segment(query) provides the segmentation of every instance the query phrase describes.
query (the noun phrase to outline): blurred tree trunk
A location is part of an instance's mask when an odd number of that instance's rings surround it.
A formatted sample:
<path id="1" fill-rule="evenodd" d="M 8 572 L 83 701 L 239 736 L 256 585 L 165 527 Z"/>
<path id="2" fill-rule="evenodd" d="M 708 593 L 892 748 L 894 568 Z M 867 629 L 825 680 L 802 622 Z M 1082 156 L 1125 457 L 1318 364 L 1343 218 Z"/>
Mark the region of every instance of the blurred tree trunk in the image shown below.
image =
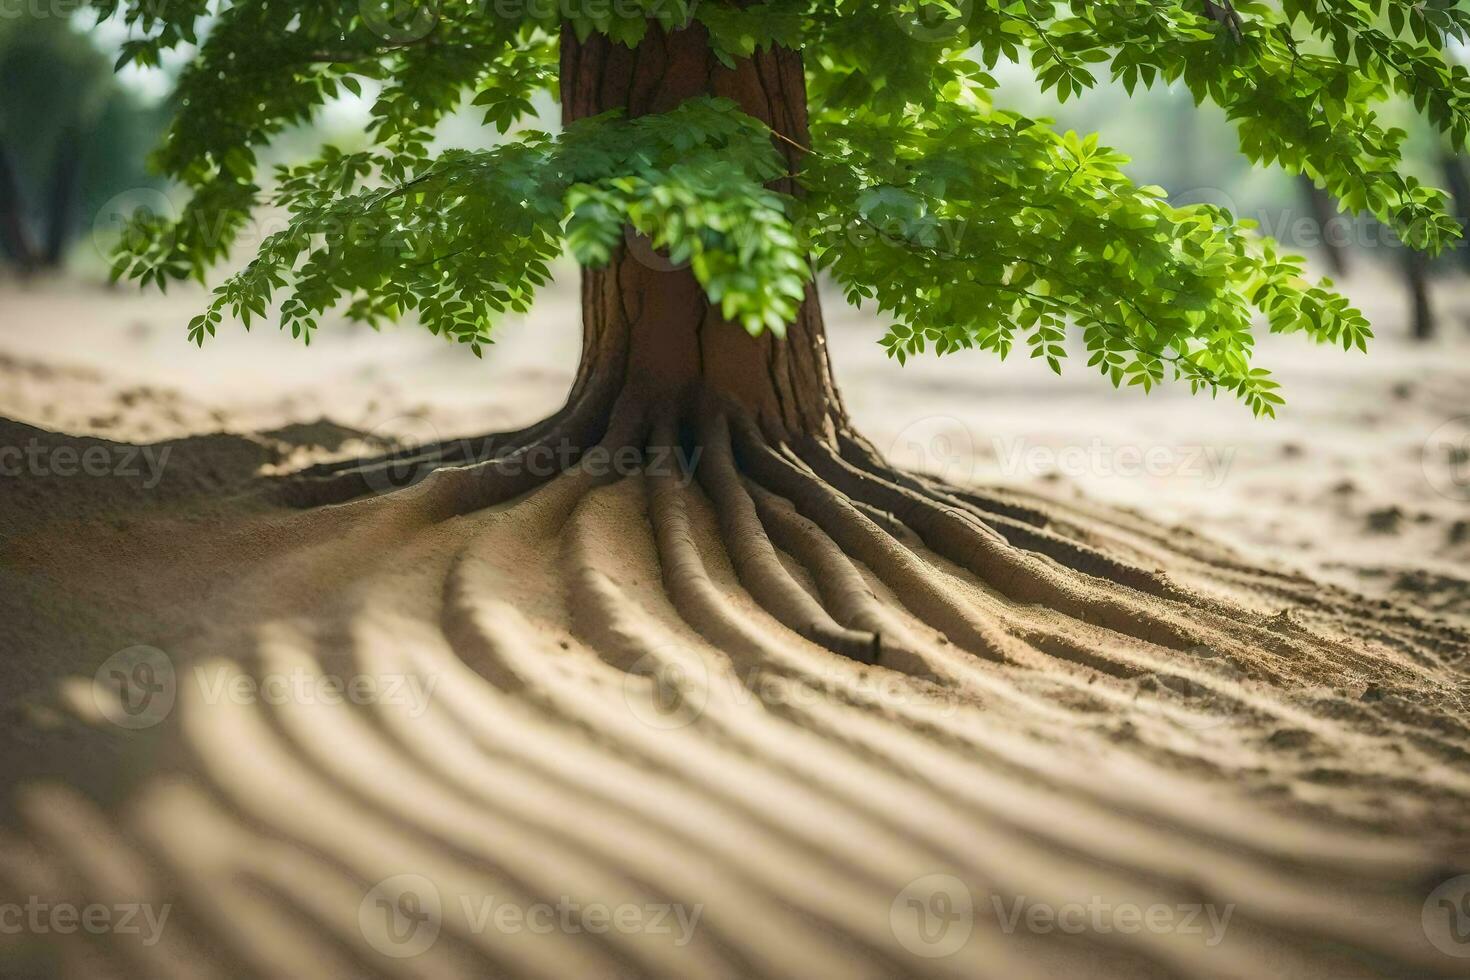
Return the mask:
<path id="1" fill-rule="evenodd" d="M 1465 157 L 1451 152 L 1445 152 L 1441 157 L 1441 168 L 1452 199 L 1453 211 L 1463 230 L 1470 234 L 1470 175 L 1467 175 Z M 1470 243 L 1462 239 L 1454 244 L 1458 259 L 1466 271 L 1470 271 Z"/>
<path id="2" fill-rule="evenodd" d="M 1428 260 L 1425 254 L 1413 248 L 1403 248 L 1405 274 L 1412 305 L 1412 336 L 1417 340 L 1424 341 L 1432 338 L 1436 332 L 1435 318 L 1428 294 L 1427 275 Z"/>
<path id="3" fill-rule="evenodd" d="M 13 157 L 4 141 L 0 139 L 0 251 L 24 272 L 29 272 L 37 263 L 37 256 L 28 231 L 23 213 L 19 174 Z"/>
<path id="4" fill-rule="evenodd" d="M 40 263 L 48 269 L 59 269 L 65 257 L 66 247 L 72 236 L 76 210 L 83 143 L 79 126 L 69 125 L 62 132 L 57 142 L 47 205 L 46 240 Z"/>
<path id="5" fill-rule="evenodd" d="M 1331 222 L 1339 215 L 1332 196 L 1323 188 L 1319 188 L 1307 175 L 1299 175 L 1298 182 L 1309 212 L 1319 231 L 1320 247 L 1332 276 L 1339 277 L 1346 275 L 1348 270 L 1347 254 L 1343 245 L 1333 239 L 1331 233 Z"/>

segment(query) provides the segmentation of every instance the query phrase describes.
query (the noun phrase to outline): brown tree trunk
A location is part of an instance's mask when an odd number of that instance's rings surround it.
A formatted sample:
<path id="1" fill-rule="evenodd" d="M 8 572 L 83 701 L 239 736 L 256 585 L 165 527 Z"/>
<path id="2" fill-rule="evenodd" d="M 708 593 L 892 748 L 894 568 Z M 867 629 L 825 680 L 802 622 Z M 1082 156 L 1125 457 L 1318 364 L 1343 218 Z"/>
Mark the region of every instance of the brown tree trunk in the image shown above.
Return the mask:
<path id="1" fill-rule="evenodd" d="M 1436 323 L 1428 289 L 1427 272 L 1428 261 L 1424 253 L 1405 245 L 1404 252 L 1404 267 L 1405 281 L 1410 296 L 1412 335 L 1415 340 L 1424 341 L 1433 338 L 1436 333 Z"/>
<path id="2" fill-rule="evenodd" d="M 583 271 L 583 356 L 572 398 L 592 384 L 608 384 L 610 375 L 625 390 L 655 400 L 712 395 L 748 412 L 769 432 L 805 433 L 828 441 L 846 426 L 846 417 L 832 382 L 819 299 L 812 286 L 784 341 L 767 334 L 755 339 L 712 308 L 690 270 L 669 268 L 646 249 L 624 247 L 605 268 Z M 808 145 L 805 84 L 800 53 L 777 48 L 740 61 L 733 70 L 722 65 L 712 53 L 704 26 L 697 24 L 669 34 L 653 29 L 635 50 L 596 34 L 581 42 L 569 28 L 563 34 L 561 76 L 564 121 L 569 122 L 618 108 L 631 116 L 667 111 L 692 96 L 711 95 L 732 99 L 745 111 L 796 144 Z M 796 170 L 802 152 L 784 142 L 775 143 Z"/>

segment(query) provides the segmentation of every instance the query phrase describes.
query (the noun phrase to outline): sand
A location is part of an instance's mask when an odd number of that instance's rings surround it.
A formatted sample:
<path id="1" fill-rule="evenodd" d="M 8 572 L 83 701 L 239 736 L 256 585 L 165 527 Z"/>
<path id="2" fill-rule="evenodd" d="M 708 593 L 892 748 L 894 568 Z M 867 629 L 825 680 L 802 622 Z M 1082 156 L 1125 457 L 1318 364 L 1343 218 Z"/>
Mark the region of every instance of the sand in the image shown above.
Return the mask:
<path id="1" fill-rule="evenodd" d="M 1290 409 L 1274 424 L 1185 393 L 1115 394 L 1077 368 L 1066 377 L 974 356 L 897 368 L 874 347 L 878 324 L 858 313 L 832 316 L 834 366 L 857 423 L 897 463 L 1050 503 L 1070 523 L 1238 601 L 1350 639 L 1350 658 L 1234 665 L 1202 649 L 1185 658 L 1119 645 L 1104 671 L 1061 657 L 1024 668 L 980 661 L 950 646 L 872 575 L 870 585 L 928 650 L 923 663 L 869 667 L 833 656 L 784 629 L 739 586 L 707 499 L 690 489 L 690 535 L 723 600 L 761 641 L 763 657 L 733 657 L 696 634 L 668 598 L 638 476 L 558 504 L 556 489 L 510 506 L 434 521 L 413 504 L 292 511 L 257 492 L 271 480 L 316 461 L 525 424 L 558 406 L 578 350 L 573 297 L 555 293 L 481 362 L 426 336 L 324 328 L 310 352 L 259 328 L 196 352 L 181 337 L 197 294 L 154 298 L 57 281 L 0 291 L 0 445 L 26 451 L 23 475 L 0 478 L 0 621 L 4 626 L 0 969 L 16 975 L 509 976 L 1464 976 L 1470 937 L 1470 827 L 1466 663 L 1454 639 L 1397 653 L 1390 640 L 1470 628 L 1470 483 L 1457 453 L 1470 382 L 1460 295 L 1446 291 L 1447 337 L 1425 349 L 1385 336 L 1371 359 L 1271 340 L 1261 350 L 1286 386 Z M 1289 568 L 1371 597 L 1371 616 L 1332 618 L 1212 575 L 1180 554 L 1224 548 L 1244 567 Z M 1006 604 L 941 557 L 922 558 L 975 606 L 1004 618 Z M 107 909 L 106 927 L 66 931 L 46 915 L 66 904 Z M 1395 312 L 1386 284 L 1369 279 L 1353 285 L 1390 326 Z M 10 931 L 5 908 L 49 910 Z M 815 595 L 819 584 L 786 555 L 791 573 Z M 605 635 L 642 637 L 643 646 L 588 641 Z"/>

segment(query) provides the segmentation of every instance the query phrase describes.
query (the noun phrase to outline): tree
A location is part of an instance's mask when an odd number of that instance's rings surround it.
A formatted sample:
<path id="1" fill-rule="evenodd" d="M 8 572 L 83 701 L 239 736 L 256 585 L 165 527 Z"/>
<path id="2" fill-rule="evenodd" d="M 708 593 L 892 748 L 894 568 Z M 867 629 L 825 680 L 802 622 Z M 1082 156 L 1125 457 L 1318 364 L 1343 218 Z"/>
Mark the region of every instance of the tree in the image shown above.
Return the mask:
<path id="1" fill-rule="evenodd" d="M 64 0 L 43 13 L 0 18 L 0 255 L 23 272 L 60 267 L 78 230 L 78 218 L 124 188 L 135 187 L 145 176 L 130 151 L 140 135 L 152 131 L 148 112 L 138 105 L 115 80 L 105 55 L 63 15 L 84 7 L 80 0 Z M 105 154 L 93 150 L 104 145 L 112 152 Z"/>
<path id="2" fill-rule="evenodd" d="M 139 214 L 114 271 L 151 284 L 207 275 L 264 200 L 290 210 L 291 226 L 264 239 L 250 264 L 221 283 L 188 331 L 201 345 L 230 315 L 248 326 L 275 306 L 281 327 L 308 343 L 329 309 L 375 325 L 412 313 L 427 329 L 482 353 L 499 312 L 525 310 L 564 247 L 582 263 L 583 359 L 565 408 L 526 430 L 312 470 L 286 482 L 293 500 L 307 506 L 354 500 L 392 481 L 427 485 L 353 504 L 363 516 L 399 507 L 438 518 L 537 494 L 563 520 L 591 488 L 617 475 L 593 462 L 624 451 L 641 459 L 651 521 L 674 605 L 704 634 L 735 649 L 754 642 L 712 581 L 690 535 L 690 493 L 668 451 L 681 448 L 718 513 L 733 568 L 753 596 L 791 629 L 846 656 L 898 664 L 911 644 L 853 563 L 860 560 L 919 616 L 974 654 L 1024 663 L 1043 650 L 1096 666 L 1107 658 L 1059 621 L 1102 626 L 1124 640 L 1183 650 L 1269 649 L 1287 657 L 1358 656 L 1297 624 L 1182 585 L 1034 504 L 891 469 L 849 423 L 828 365 L 814 269 L 892 319 L 882 343 L 894 359 L 978 349 L 1006 356 L 1019 346 L 1061 372 L 1069 330 L 1112 384 L 1149 390 L 1168 379 L 1235 395 L 1258 415 L 1272 415 L 1283 398 L 1251 356 L 1258 315 L 1272 330 L 1364 350 L 1372 332 L 1359 312 L 1217 206 L 1168 207 L 1159 189 L 1132 185 L 1106 146 L 993 105 L 989 69 L 1001 58 L 1030 60 L 1042 85 L 1066 100 L 1108 70 L 1130 89 L 1182 81 L 1197 102 L 1213 99 L 1236 121 L 1245 154 L 1315 179 L 1350 210 L 1372 212 L 1415 246 L 1435 251 L 1458 232 L 1442 193 L 1398 172 L 1402 131 L 1380 127 L 1373 105 L 1398 90 L 1459 146 L 1466 140 L 1470 80 L 1442 51 L 1470 22 L 1456 4 L 1399 0 L 1065 3 L 952 0 L 773 0 L 763 3 L 628 0 L 618 3 L 339 2 L 95 0 L 136 29 L 122 61 L 150 67 L 169 49 L 198 42 L 158 163 L 194 193 L 178 222 Z M 372 147 L 258 175 L 256 150 L 336 96 L 372 89 Z M 489 151 L 430 150 L 435 124 L 467 99 L 503 134 L 528 120 L 539 92 L 559 92 L 564 126 L 557 134 L 526 129 Z M 1295 578 L 1231 565 L 1210 551 L 1211 575 L 1303 604 L 1356 606 Z M 1003 618 L 984 616 L 920 556 L 919 542 L 1014 604 Z M 796 584 L 777 548 L 811 569 L 820 597 Z M 1197 547 L 1158 530 L 1150 540 L 1182 552 Z M 624 630 L 609 629 L 600 641 L 638 645 Z"/>
<path id="3" fill-rule="evenodd" d="M 1323 256 L 1332 275 L 1338 277 L 1346 276 L 1348 269 L 1347 247 L 1337 240 L 1333 232 L 1332 222 L 1337 213 L 1337 209 L 1330 195 L 1323 189 L 1315 185 L 1310 178 L 1299 176 L 1298 182 L 1302 198 L 1316 227 L 1320 230 L 1320 246 Z"/>

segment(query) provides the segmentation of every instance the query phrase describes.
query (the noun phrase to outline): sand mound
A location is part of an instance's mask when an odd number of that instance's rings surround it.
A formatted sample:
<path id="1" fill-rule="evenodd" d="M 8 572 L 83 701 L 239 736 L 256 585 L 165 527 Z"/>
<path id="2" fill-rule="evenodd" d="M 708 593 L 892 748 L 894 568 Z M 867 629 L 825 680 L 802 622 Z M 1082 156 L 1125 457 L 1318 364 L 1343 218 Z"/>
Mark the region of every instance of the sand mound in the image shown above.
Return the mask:
<path id="1" fill-rule="evenodd" d="M 922 662 L 870 667 L 821 650 L 771 618 L 737 583 L 707 497 L 689 488 L 691 538 L 710 576 L 768 655 L 732 656 L 692 631 L 665 592 L 642 476 L 569 497 L 553 485 L 518 503 L 439 521 L 414 504 L 422 492 L 320 510 L 287 511 L 259 492 L 285 438 L 212 436 L 176 442 L 154 493 L 129 476 L 28 478 L 0 501 L 0 616 L 9 625 L 5 703 L 8 826 L 0 851 L 0 901 L 138 908 L 138 930 L 0 935 L 0 955 L 9 970 L 97 976 L 355 975 L 984 976 L 1452 976 L 1460 963 L 1435 946 L 1422 923 L 1465 866 L 1456 846 L 1470 829 L 1470 728 L 1452 641 L 1438 651 L 1417 643 L 1431 617 L 1391 604 L 1370 621 L 1304 608 L 1281 612 L 1326 633 L 1344 629 L 1364 637 L 1348 660 L 1240 665 L 1114 639 L 1106 671 L 1060 655 L 1026 669 L 973 658 L 906 613 L 903 627 L 924 641 Z M 1126 514 L 1052 500 L 1061 521 L 1204 582 L 1202 548 Z M 48 447 L 123 447 L 9 424 L 3 437 Z M 1212 585 L 1265 610 L 1281 604 L 1244 573 Z M 983 608 L 1004 605 L 941 557 L 924 558 Z M 866 570 L 869 588 L 901 611 L 903 602 Z M 817 590 L 799 562 L 782 557 L 806 589 Z"/>
<path id="2" fill-rule="evenodd" d="M 1381 347 L 1370 360 L 1310 358 L 1283 366 L 1292 409 L 1272 427 L 1169 394 L 1124 401 L 1093 385 L 960 358 L 895 370 L 851 323 L 832 329 L 833 354 L 858 425 L 897 461 L 955 478 L 1002 483 L 1016 505 L 1047 509 L 1054 530 L 1276 618 L 1281 632 L 1352 638 L 1333 656 L 1247 659 L 1109 640 L 1090 664 L 1058 651 L 1025 667 L 982 660 L 947 644 L 866 566 L 860 574 L 923 655 L 870 667 L 825 652 L 779 624 L 740 586 L 699 483 L 688 490 L 689 536 L 712 583 L 764 655 L 733 657 L 692 630 L 667 595 L 642 476 L 595 489 L 560 508 L 557 485 L 513 504 L 434 521 L 410 503 L 292 511 L 263 490 L 281 475 L 324 461 L 519 423 L 557 405 L 578 349 L 575 291 L 478 366 L 403 333 L 366 340 L 324 330 L 311 358 L 266 333 L 193 352 L 176 337 L 199 297 L 137 300 L 65 289 L 1 297 L 0 415 L 0 447 L 38 448 L 19 476 L 0 477 L 0 808 L 0 975 L 120 976 L 601 975 L 1413 977 L 1466 974 L 1470 759 L 1465 663 L 1453 630 L 1467 625 L 1465 499 L 1427 482 L 1425 440 L 1464 409 L 1469 363 L 1460 354 Z M 1100 436 L 1109 450 L 1165 448 L 1173 469 L 1133 477 L 1065 462 Z M 979 607 L 1003 616 L 1008 606 L 957 566 L 921 547 L 915 553 Z M 1280 560 L 1372 596 L 1371 601 L 1261 567 Z M 784 568 L 812 596 L 824 585 L 784 552 Z M 70 367 L 53 364 L 57 322 L 68 324 Z M 67 928 L 64 910 L 96 907 L 96 928 Z"/>

